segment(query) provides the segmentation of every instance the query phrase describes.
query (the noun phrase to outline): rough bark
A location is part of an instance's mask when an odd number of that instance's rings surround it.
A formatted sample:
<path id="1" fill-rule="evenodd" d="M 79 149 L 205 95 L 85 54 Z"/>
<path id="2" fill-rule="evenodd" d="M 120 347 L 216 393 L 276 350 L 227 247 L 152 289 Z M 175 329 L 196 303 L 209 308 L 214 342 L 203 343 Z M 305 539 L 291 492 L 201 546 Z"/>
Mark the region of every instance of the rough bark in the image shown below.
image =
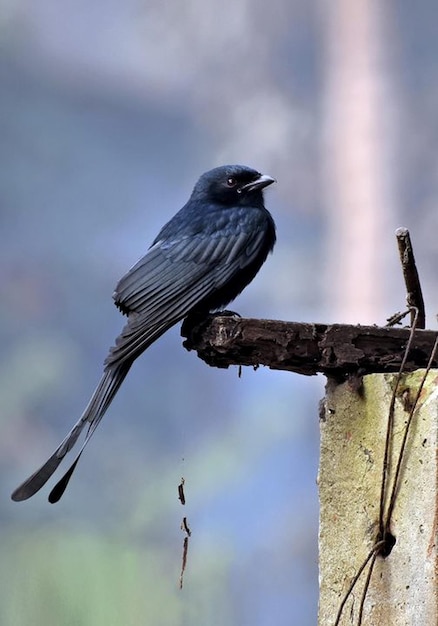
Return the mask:
<path id="1" fill-rule="evenodd" d="M 349 376 L 376 373 L 392 373 L 398 371 L 410 332 L 410 328 L 311 323 L 301 323 L 272 320 L 246 319 L 235 316 L 212 315 L 202 320 L 189 319 L 184 322 L 181 333 L 186 339 L 184 346 L 189 350 L 194 350 L 208 365 L 223 368 L 233 365 L 259 366 L 264 365 L 274 369 L 290 371 L 306 375 L 321 373 L 341 381 Z M 406 373 L 426 366 L 437 334 L 429 330 L 416 330 L 405 368 Z M 437 367 L 438 363 L 434 362 L 433 367 Z"/>

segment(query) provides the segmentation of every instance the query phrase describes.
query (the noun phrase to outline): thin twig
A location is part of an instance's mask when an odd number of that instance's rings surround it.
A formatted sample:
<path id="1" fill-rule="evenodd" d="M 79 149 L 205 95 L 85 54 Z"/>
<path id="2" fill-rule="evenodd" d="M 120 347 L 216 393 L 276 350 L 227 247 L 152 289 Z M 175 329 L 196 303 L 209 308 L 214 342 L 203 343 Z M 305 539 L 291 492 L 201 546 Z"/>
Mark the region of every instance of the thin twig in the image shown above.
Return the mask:
<path id="1" fill-rule="evenodd" d="M 358 622 L 357 626 L 361 626 L 363 617 L 364 606 L 369 587 L 373 570 L 377 557 L 377 551 L 375 551 L 368 571 L 366 580 L 365 582 L 360 605 L 358 617 Z"/>
<path id="2" fill-rule="evenodd" d="M 185 482 L 184 476 L 183 478 L 182 476 L 180 484 L 178 486 L 178 497 L 182 505 L 185 505 L 186 501 L 185 500 L 184 486 Z"/>
<path id="3" fill-rule="evenodd" d="M 397 393 L 398 389 L 411 346 L 413 339 L 415 330 L 417 326 L 418 314 L 418 309 L 415 309 L 409 339 L 406 345 L 402 361 L 397 376 L 395 385 L 393 390 L 389 409 L 385 445 L 382 474 L 379 517 L 379 536 L 383 539 L 385 535 L 385 531 L 386 527 L 384 513 L 387 492 L 388 467 L 394 418 L 394 411 Z"/>
<path id="4" fill-rule="evenodd" d="M 402 320 L 410 313 L 410 309 L 408 307 L 408 309 L 402 312 L 397 312 L 390 316 L 387 320 L 387 324 L 385 324 L 385 327 L 392 327 L 396 325 L 401 323 Z"/>
<path id="5" fill-rule="evenodd" d="M 189 538 L 187 535 L 184 539 L 183 544 L 183 548 L 182 563 L 180 576 L 179 583 L 179 588 L 182 589 L 183 587 L 184 572 L 185 572 L 187 561 Z"/>
<path id="6" fill-rule="evenodd" d="M 402 227 L 396 230 L 396 235 L 399 251 L 400 258 L 407 294 L 407 303 L 409 307 L 413 307 L 418 309 L 418 313 L 417 328 L 421 329 L 425 329 L 425 310 L 423 296 L 418 273 L 415 261 L 410 235 L 408 229 Z M 411 326 L 413 323 L 414 316 L 411 312 Z"/>
<path id="7" fill-rule="evenodd" d="M 384 545 L 385 541 L 377 541 L 369 553 L 351 582 L 349 587 L 342 601 L 337 614 L 334 626 L 339 626 L 340 620 L 342 616 L 342 613 L 346 603 L 365 568 L 371 559 L 377 555 L 380 550 Z"/>
<path id="8" fill-rule="evenodd" d="M 396 500 L 398 490 L 398 486 L 401 470 L 405 449 L 411 425 L 423 387 L 425 383 L 428 374 L 431 368 L 438 349 L 438 334 L 426 369 L 420 383 L 414 401 L 410 410 L 409 415 L 404 432 L 397 463 L 395 475 L 392 487 L 391 495 L 385 522 L 385 527 L 389 528 L 392 515 Z"/>

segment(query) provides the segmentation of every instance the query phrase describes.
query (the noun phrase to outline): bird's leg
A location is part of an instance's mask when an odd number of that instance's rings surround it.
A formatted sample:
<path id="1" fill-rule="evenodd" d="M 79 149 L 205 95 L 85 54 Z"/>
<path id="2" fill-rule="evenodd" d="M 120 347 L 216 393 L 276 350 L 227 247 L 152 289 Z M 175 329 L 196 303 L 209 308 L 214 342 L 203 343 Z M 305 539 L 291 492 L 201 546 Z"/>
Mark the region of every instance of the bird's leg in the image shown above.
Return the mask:
<path id="1" fill-rule="evenodd" d="M 183 321 L 181 328 L 181 336 L 188 338 L 192 336 L 194 332 L 199 332 L 199 328 L 205 325 L 214 315 L 206 311 L 198 311 L 191 311 Z"/>
<path id="2" fill-rule="evenodd" d="M 181 336 L 186 338 L 182 345 L 187 349 L 190 350 L 190 346 L 197 342 L 197 338 L 203 335 L 205 327 L 216 317 L 233 317 L 240 318 L 241 316 L 236 312 L 229 310 L 225 310 L 212 313 L 205 311 L 192 311 L 184 320 L 181 327 Z"/>

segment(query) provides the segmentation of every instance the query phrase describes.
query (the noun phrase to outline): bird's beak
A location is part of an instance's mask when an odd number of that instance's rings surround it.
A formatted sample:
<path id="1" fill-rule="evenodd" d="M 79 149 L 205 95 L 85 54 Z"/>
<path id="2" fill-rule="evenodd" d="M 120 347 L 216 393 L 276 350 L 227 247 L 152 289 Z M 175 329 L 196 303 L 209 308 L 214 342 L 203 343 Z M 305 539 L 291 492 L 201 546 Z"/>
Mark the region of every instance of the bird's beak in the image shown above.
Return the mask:
<path id="1" fill-rule="evenodd" d="M 239 193 L 246 192 L 250 192 L 256 190 L 260 190 L 270 185 L 276 181 L 275 179 L 267 175 L 260 175 L 257 179 L 239 188 Z"/>

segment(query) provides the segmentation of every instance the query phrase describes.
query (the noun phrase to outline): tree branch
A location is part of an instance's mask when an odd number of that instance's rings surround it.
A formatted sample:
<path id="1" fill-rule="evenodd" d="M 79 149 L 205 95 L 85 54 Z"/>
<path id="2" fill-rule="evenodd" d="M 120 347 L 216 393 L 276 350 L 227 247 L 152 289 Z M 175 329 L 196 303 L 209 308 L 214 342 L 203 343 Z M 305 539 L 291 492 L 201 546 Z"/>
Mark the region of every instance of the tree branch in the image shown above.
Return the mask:
<path id="1" fill-rule="evenodd" d="M 332 377 L 343 379 L 352 374 L 384 373 L 398 371 L 410 332 L 409 328 L 298 323 L 273 320 L 245 319 L 234 316 L 211 315 L 202 320 L 186 320 L 181 330 L 182 336 L 187 338 L 183 345 L 189 350 L 195 350 L 200 358 L 212 367 L 227 368 L 231 365 L 244 365 L 256 367 L 264 365 L 273 369 L 290 371 L 305 375 L 313 375 L 320 372 Z M 413 371 L 427 365 L 437 333 L 429 330 L 416 330 L 404 371 Z M 437 367 L 438 363 L 434 360 L 433 367 Z"/>

